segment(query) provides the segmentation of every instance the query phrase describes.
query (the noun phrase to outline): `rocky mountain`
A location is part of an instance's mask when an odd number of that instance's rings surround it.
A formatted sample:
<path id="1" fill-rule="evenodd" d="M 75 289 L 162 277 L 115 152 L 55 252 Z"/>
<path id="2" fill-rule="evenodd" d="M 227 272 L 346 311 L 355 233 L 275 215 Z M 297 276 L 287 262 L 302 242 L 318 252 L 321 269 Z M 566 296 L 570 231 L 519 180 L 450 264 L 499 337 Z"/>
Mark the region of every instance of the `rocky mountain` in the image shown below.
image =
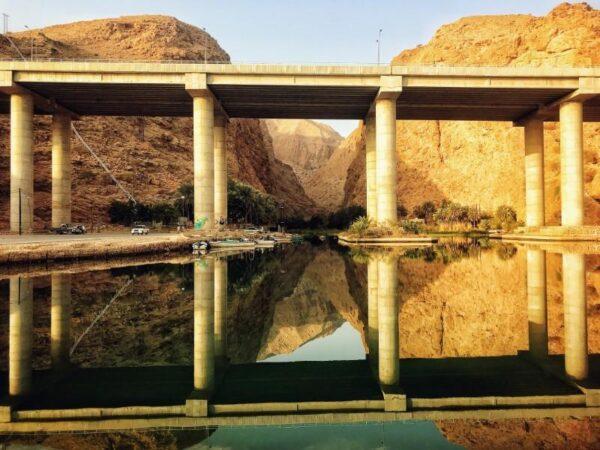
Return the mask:
<path id="1" fill-rule="evenodd" d="M 193 26 L 168 16 L 135 16 L 80 22 L 49 27 L 10 35 L 26 57 L 30 56 L 32 37 L 35 57 L 120 59 L 129 60 L 194 60 L 229 61 L 229 56 L 210 35 Z M 192 118 L 88 117 L 75 124 L 85 139 L 109 166 L 116 176 L 137 199 L 144 201 L 170 200 L 181 183 L 192 181 Z M 250 184 L 261 191 L 271 194 L 286 205 L 286 212 L 309 213 L 315 206 L 306 195 L 291 167 L 275 158 L 270 135 L 261 121 L 251 119 L 233 120 L 228 124 L 226 132 L 228 170 L 231 177 Z M 107 207 L 113 199 L 124 199 L 122 194 L 86 150 L 73 139 L 73 221 L 88 223 L 107 222 Z M 35 228 L 40 229 L 49 223 L 51 187 L 50 179 L 51 157 L 50 117 L 35 117 L 35 187 Z M 9 200 L 9 117 L 0 117 L 0 229 L 7 229 Z M 0 39 L 0 57 L 19 57 L 6 39 Z"/>
<path id="2" fill-rule="evenodd" d="M 333 152 L 343 139 L 331 126 L 313 120 L 295 119 L 276 120 L 270 119 L 264 121 L 272 137 L 275 156 L 280 160 L 290 165 L 295 170 L 313 170 L 319 168 L 329 159 Z"/>
<path id="3" fill-rule="evenodd" d="M 426 200 L 440 201 L 446 199 L 466 204 L 479 204 L 483 210 L 492 210 L 502 204 L 512 205 L 517 210 L 519 218 L 524 218 L 523 130 L 509 123 L 491 122 L 397 121 L 398 186 L 399 201 L 410 209 Z M 391 63 L 398 65 L 501 66 L 585 67 L 600 65 L 600 11 L 584 3 L 574 4 L 565 3 L 558 6 L 545 16 L 517 15 L 467 17 L 440 28 L 428 44 L 401 52 Z M 600 125 L 589 123 L 584 125 L 584 161 L 586 224 L 600 224 Z M 545 127 L 547 222 L 557 224 L 560 216 L 560 164 L 558 123 L 547 123 Z M 345 183 L 343 204 L 365 204 L 364 140 L 356 140 L 357 146 L 349 152 L 354 155 Z M 331 192 L 332 201 L 339 194 Z"/>
<path id="4" fill-rule="evenodd" d="M 328 194 L 324 194 L 325 186 L 340 180 L 332 178 L 331 170 L 338 172 L 344 165 L 344 161 L 331 161 L 331 156 L 344 139 L 331 127 L 323 123 L 311 120 L 296 119 L 274 120 L 265 120 L 265 122 L 273 141 L 275 157 L 293 168 L 307 194 L 321 210 L 330 211 L 337 206 Z M 341 192 L 341 188 L 336 186 L 335 193 Z M 340 172 L 345 174 L 347 167 Z M 326 176 L 321 178 L 325 171 Z"/>

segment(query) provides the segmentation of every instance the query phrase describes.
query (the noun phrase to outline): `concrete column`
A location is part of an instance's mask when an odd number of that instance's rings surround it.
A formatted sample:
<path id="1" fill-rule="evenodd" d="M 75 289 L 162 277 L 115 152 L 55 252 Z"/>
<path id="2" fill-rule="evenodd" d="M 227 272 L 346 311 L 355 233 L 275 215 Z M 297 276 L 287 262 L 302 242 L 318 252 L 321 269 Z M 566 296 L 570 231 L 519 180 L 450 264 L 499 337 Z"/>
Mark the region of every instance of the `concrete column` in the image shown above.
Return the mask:
<path id="1" fill-rule="evenodd" d="M 560 136 L 561 158 L 561 222 L 563 226 L 581 226 L 584 222 L 584 195 L 583 172 L 583 107 L 581 102 L 567 102 L 560 105 Z"/>
<path id="2" fill-rule="evenodd" d="M 376 143 L 376 132 L 375 117 L 373 115 L 366 117 L 365 124 L 365 130 L 366 152 L 365 162 L 366 168 L 366 203 L 367 217 L 375 222 L 377 221 L 377 176 Z"/>
<path id="3" fill-rule="evenodd" d="M 525 166 L 526 206 L 526 226 L 531 227 L 539 227 L 544 226 L 545 222 L 544 169 L 544 130 L 543 121 L 534 119 L 527 122 L 524 127 L 525 141 Z"/>
<path id="4" fill-rule="evenodd" d="M 542 250 L 527 250 L 527 287 L 529 350 L 532 356 L 542 358 L 548 356 L 547 312 L 546 283 L 546 252 Z"/>
<path id="5" fill-rule="evenodd" d="M 368 328 L 367 339 L 369 354 L 372 360 L 376 361 L 375 357 L 377 356 L 378 350 L 379 329 L 378 322 L 378 261 L 374 258 L 369 258 L 367 270 L 368 270 L 367 286 L 368 300 Z"/>
<path id="6" fill-rule="evenodd" d="M 71 150 L 70 143 L 71 121 L 69 116 L 62 114 L 56 114 L 53 117 L 52 130 L 52 227 L 59 227 L 62 223 L 71 223 Z"/>
<path id="7" fill-rule="evenodd" d="M 210 393 L 214 384 L 214 278 L 215 265 L 213 258 L 205 258 L 194 263 L 194 389 L 203 393 Z"/>
<path id="8" fill-rule="evenodd" d="M 215 217 L 216 223 L 227 223 L 227 166 L 226 153 L 225 130 L 225 119 L 220 116 L 215 117 L 214 136 L 214 179 L 215 185 L 214 195 Z"/>
<path id="9" fill-rule="evenodd" d="M 209 96 L 198 96 L 193 98 L 194 168 L 194 220 L 195 228 L 210 229 L 214 228 L 214 122 L 213 99 Z"/>
<path id="10" fill-rule="evenodd" d="M 395 224 L 397 221 L 397 173 L 396 140 L 396 100 L 388 98 L 381 98 L 376 100 L 376 170 L 377 184 L 376 188 L 377 194 L 377 214 L 378 222 L 384 224 L 384 223 Z"/>
<path id="11" fill-rule="evenodd" d="M 32 352 L 33 330 L 33 280 L 29 278 L 14 277 L 10 278 L 9 295 L 9 396 L 23 396 L 31 393 L 32 383 Z"/>
<path id="12" fill-rule="evenodd" d="M 69 366 L 70 361 L 71 333 L 71 274 L 52 274 L 51 279 L 51 355 L 52 367 L 56 369 L 63 369 Z"/>
<path id="13" fill-rule="evenodd" d="M 32 233 L 33 225 L 34 200 L 33 193 L 33 114 L 34 108 L 32 95 L 24 94 L 11 94 L 10 153 L 10 232 Z"/>
<path id="14" fill-rule="evenodd" d="M 588 372 L 587 318 L 586 301 L 585 268 L 585 254 L 564 253 L 562 256 L 563 272 L 564 331 L 565 347 L 565 372 L 571 379 L 580 380 L 587 378 Z"/>
<path id="15" fill-rule="evenodd" d="M 215 356 L 217 360 L 223 361 L 226 356 L 226 341 L 227 331 L 226 327 L 227 305 L 227 288 L 228 272 L 227 259 L 224 258 L 215 260 L 214 291 L 214 340 Z"/>
<path id="16" fill-rule="evenodd" d="M 391 257 L 384 257 L 378 261 L 378 314 L 379 336 L 379 380 L 382 385 L 390 386 L 398 384 L 399 376 L 399 350 L 398 317 L 398 304 L 397 293 L 398 281 L 397 258 Z"/>

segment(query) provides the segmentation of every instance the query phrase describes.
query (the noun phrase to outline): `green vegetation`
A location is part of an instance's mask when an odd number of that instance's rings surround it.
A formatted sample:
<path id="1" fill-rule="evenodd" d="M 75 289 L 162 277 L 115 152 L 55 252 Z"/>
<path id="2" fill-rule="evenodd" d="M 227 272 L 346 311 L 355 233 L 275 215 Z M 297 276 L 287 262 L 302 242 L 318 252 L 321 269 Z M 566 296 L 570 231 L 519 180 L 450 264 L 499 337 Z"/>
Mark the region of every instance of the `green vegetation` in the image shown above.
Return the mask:
<path id="1" fill-rule="evenodd" d="M 315 214 L 307 220 L 302 217 L 296 216 L 286 219 L 286 224 L 288 229 L 330 229 L 346 229 L 358 218 L 367 214 L 363 206 L 353 205 L 348 207 L 342 208 L 337 211 L 326 216 L 321 214 Z"/>
<path id="2" fill-rule="evenodd" d="M 407 209 L 401 204 L 398 208 L 399 225 L 395 226 L 379 226 L 372 222 L 362 215 L 352 222 L 347 230 L 351 233 L 363 237 L 380 237 L 405 234 L 419 234 L 425 232 L 434 234 L 457 233 L 477 235 L 492 229 L 501 229 L 509 232 L 519 225 L 516 213 L 512 207 L 505 205 L 499 206 L 493 215 L 485 212 L 476 206 L 463 205 L 445 200 L 438 206 L 430 201 L 424 202 L 413 209 L 412 217 L 408 215 Z"/>
<path id="3" fill-rule="evenodd" d="M 111 222 L 128 226 L 135 222 L 154 223 L 160 223 L 167 226 L 176 224 L 179 217 L 186 217 L 189 221 L 193 219 L 194 194 L 192 185 L 187 183 L 181 185 L 173 195 L 173 202 L 142 203 L 124 202 L 116 200 L 112 202 L 109 208 L 109 214 Z M 230 222 L 238 223 L 271 224 L 277 221 L 278 208 L 275 199 L 269 195 L 259 191 L 246 184 L 231 179 L 228 183 L 228 212 Z"/>

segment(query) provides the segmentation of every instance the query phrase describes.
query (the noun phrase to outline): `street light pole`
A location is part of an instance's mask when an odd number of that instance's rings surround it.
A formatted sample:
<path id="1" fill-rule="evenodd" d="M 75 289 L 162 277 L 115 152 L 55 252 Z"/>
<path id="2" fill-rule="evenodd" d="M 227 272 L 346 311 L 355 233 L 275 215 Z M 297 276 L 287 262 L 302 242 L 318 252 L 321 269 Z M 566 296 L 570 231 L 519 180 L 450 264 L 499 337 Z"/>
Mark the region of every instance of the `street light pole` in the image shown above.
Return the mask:
<path id="1" fill-rule="evenodd" d="M 34 58 L 34 36 L 32 30 L 26 25 L 25 24 L 25 28 L 30 31 L 32 32 L 31 39 L 30 60 L 31 58 L 32 62 Z"/>
<path id="2" fill-rule="evenodd" d="M 379 66 L 380 62 L 380 49 L 381 43 L 382 29 L 379 29 L 377 43 L 377 63 Z"/>
<path id="3" fill-rule="evenodd" d="M 206 31 L 206 28 L 203 28 L 204 33 L 204 62 L 206 65 L 207 61 L 207 52 L 208 38 L 207 40 L 208 35 Z"/>

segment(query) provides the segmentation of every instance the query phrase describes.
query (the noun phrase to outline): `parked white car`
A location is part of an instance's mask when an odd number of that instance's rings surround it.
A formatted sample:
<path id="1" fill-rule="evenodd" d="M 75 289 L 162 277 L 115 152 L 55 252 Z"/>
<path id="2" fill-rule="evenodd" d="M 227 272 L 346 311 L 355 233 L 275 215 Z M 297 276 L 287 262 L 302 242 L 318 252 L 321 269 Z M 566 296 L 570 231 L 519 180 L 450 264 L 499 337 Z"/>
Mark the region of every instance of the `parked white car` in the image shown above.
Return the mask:
<path id="1" fill-rule="evenodd" d="M 132 235 L 147 235 L 149 232 L 149 228 L 145 225 L 141 224 L 137 224 L 132 227 L 131 232 Z"/>

